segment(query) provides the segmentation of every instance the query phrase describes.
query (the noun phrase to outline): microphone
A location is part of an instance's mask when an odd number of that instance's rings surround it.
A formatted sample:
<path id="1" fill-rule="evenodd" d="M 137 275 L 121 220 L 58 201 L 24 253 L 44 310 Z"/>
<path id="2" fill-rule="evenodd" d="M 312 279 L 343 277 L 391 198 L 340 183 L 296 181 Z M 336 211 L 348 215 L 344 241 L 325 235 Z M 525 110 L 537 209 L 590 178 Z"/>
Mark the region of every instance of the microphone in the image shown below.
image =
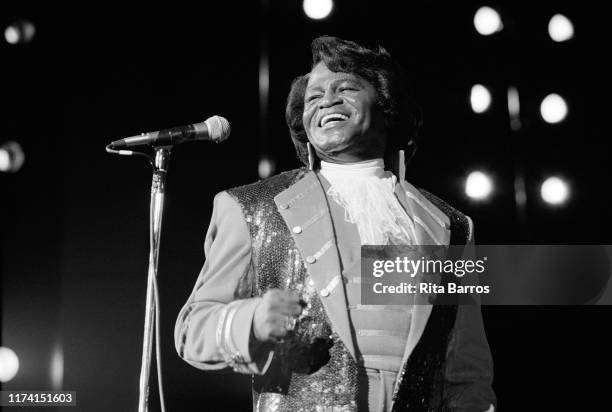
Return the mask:
<path id="1" fill-rule="evenodd" d="M 225 140 L 229 137 L 231 130 L 228 120 L 222 117 L 216 115 L 209 118 L 204 122 L 146 133 L 137 136 L 133 136 L 111 142 L 110 146 L 115 149 L 141 145 L 164 146 L 180 144 L 185 141 L 207 140 L 218 143 Z"/>

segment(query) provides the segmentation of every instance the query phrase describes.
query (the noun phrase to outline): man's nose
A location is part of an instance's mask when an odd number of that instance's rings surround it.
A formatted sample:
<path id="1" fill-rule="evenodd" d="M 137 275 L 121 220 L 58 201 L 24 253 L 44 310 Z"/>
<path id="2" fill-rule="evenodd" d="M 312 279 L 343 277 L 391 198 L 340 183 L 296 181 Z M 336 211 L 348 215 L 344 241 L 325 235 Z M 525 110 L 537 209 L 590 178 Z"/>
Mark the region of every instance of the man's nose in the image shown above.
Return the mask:
<path id="1" fill-rule="evenodd" d="M 342 99 L 340 97 L 332 88 L 328 88 L 325 92 L 324 96 L 323 97 L 319 102 L 319 108 L 327 108 L 342 103 Z"/>

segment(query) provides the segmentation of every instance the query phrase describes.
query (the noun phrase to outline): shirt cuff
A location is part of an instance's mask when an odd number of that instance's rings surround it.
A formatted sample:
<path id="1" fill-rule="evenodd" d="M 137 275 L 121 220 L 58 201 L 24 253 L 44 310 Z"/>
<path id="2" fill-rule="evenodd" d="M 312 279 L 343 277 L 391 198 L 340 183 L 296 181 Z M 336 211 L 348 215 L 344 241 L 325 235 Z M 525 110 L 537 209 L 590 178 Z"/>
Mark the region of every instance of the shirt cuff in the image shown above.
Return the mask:
<path id="1" fill-rule="evenodd" d="M 262 298 L 254 298 L 234 301 L 230 303 L 224 308 L 220 317 L 217 332 L 217 344 L 226 363 L 237 372 L 242 373 L 263 375 L 267 370 L 271 362 L 273 356 L 273 352 L 269 351 L 257 359 L 251 359 L 251 354 L 249 350 L 249 340 L 251 333 L 253 318 L 255 310 Z"/>

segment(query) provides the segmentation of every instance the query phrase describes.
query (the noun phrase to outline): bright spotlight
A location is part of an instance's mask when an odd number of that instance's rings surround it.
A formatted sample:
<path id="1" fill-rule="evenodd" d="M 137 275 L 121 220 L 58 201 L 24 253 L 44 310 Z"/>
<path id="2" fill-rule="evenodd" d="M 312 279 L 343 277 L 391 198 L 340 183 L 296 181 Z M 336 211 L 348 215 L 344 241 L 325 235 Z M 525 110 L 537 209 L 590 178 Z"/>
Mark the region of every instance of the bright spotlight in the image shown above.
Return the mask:
<path id="1" fill-rule="evenodd" d="M 4 383 L 9 381 L 15 377 L 19 369 L 19 360 L 15 352 L 11 349 L 7 347 L 0 347 L 0 382 Z"/>
<path id="2" fill-rule="evenodd" d="M 32 40 L 36 32 L 35 27 L 32 23 L 28 21 L 23 20 L 14 23 L 8 26 L 5 30 L 5 39 L 9 44 L 28 43 Z"/>
<path id="3" fill-rule="evenodd" d="M 7 142 L 0 144 L 0 172 L 11 172 L 13 173 L 18 171 L 24 163 L 25 157 L 24 153 L 21 147 L 17 142 L 11 141 L 7 141 Z"/>
<path id="4" fill-rule="evenodd" d="M 567 183 L 562 179 L 558 177 L 553 176 L 546 179 L 543 183 L 541 187 L 541 196 L 543 200 L 547 203 L 551 205 L 560 205 L 566 202 L 569 196 L 569 188 Z"/>
<path id="5" fill-rule="evenodd" d="M 572 38 L 574 34 L 574 29 L 573 25 L 569 19 L 565 16 L 561 14 L 556 14 L 550 19 L 548 26 L 548 31 L 550 36 L 553 41 L 557 42 L 561 42 L 566 41 Z"/>
<path id="6" fill-rule="evenodd" d="M 20 36 L 19 32 L 16 27 L 12 26 L 8 26 L 5 30 L 5 40 L 10 44 L 15 44 L 19 42 Z"/>
<path id="7" fill-rule="evenodd" d="M 498 12 L 492 8 L 484 6 L 478 9 L 474 16 L 474 24 L 475 28 L 479 34 L 484 35 L 490 35 L 503 29 L 503 24 L 501 20 L 500 16 Z"/>
<path id="8" fill-rule="evenodd" d="M 303 0 L 303 8 L 306 15 L 310 18 L 316 20 L 324 19 L 330 14 L 333 9 L 333 0 Z"/>
<path id="9" fill-rule="evenodd" d="M 51 355 L 49 372 L 50 372 L 51 383 L 54 390 L 61 390 L 64 374 L 64 355 L 62 346 L 61 342 L 56 342 Z"/>
<path id="10" fill-rule="evenodd" d="M 545 97 L 542 102 L 540 108 L 541 116 L 546 122 L 551 124 L 558 123 L 564 120 L 567 115 L 568 109 L 567 103 L 565 101 L 560 95 L 552 93 Z"/>
<path id="11" fill-rule="evenodd" d="M 262 179 L 266 178 L 270 176 L 274 173 L 275 167 L 275 166 L 274 162 L 270 159 L 264 157 L 260 159 L 258 167 L 258 173 L 260 178 Z"/>
<path id="12" fill-rule="evenodd" d="M 520 130 L 521 126 L 520 113 L 520 100 L 518 91 L 516 87 L 510 86 L 508 89 L 507 93 L 508 111 L 510 119 L 510 125 L 512 130 L 516 131 Z"/>
<path id="13" fill-rule="evenodd" d="M 470 95 L 470 101 L 472 109 L 475 113 L 482 113 L 486 111 L 489 107 L 491 103 L 491 95 L 489 91 L 484 85 L 477 84 L 472 87 Z"/>
<path id="14" fill-rule="evenodd" d="M 472 199 L 477 200 L 483 200 L 489 197 L 493 189 L 493 183 L 490 177 L 486 174 L 480 171 L 472 171 L 468 176 L 466 180 L 465 187 L 465 191 L 466 195 Z"/>

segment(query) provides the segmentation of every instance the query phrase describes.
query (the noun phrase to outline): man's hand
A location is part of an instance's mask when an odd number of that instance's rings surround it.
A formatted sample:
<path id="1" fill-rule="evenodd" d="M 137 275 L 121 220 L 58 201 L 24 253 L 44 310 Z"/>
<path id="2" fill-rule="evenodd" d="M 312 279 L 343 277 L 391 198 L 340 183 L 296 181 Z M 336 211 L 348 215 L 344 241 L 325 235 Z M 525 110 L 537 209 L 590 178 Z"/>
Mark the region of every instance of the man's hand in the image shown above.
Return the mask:
<path id="1" fill-rule="evenodd" d="M 295 318 L 300 315 L 305 304 L 296 293 L 291 292 L 278 289 L 271 289 L 264 294 L 262 300 L 256 307 L 253 320 L 253 330 L 255 338 L 260 342 L 278 342 L 287 336 L 295 324 Z"/>

